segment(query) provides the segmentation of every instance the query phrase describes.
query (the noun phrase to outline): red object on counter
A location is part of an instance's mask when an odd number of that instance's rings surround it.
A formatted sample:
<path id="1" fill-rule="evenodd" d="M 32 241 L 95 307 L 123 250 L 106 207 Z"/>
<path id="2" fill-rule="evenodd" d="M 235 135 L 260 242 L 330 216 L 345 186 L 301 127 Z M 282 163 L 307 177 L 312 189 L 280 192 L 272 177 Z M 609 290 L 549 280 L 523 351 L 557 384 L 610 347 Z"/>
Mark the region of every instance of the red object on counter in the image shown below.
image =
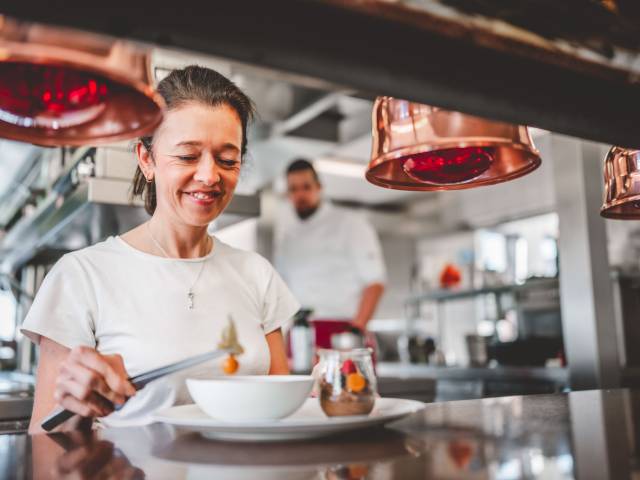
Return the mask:
<path id="1" fill-rule="evenodd" d="M 451 264 L 446 264 L 440 275 L 440 286 L 443 288 L 449 288 L 454 287 L 460 284 L 461 280 L 461 273 L 459 269 L 455 265 Z"/>

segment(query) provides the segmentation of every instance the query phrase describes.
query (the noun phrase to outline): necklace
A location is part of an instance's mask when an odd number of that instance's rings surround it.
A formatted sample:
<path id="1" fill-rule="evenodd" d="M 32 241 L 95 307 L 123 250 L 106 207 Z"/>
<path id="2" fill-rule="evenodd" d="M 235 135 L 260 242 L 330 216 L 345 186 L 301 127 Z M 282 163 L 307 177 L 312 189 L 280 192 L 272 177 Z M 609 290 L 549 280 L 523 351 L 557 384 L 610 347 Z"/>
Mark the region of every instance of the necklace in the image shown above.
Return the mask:
<path id="1" fill-rule="evenodd" d="M 201 275 L 203 271 L 206 260 L 201 261 L 201 266 L 196 277 L 194 281 L 188 290 L 187 295 L 187 308 L 192 311 L 194 307 L 194 301 L 195 295 L 193 290 L 195 286 L 199 280 Z M 154 244 L 166 258 L 171 258 L 164 249 L 158 241 L 156 240 L 151 231 L 149 222 L 147 222 L 147 231 L 151 240 Z"/>

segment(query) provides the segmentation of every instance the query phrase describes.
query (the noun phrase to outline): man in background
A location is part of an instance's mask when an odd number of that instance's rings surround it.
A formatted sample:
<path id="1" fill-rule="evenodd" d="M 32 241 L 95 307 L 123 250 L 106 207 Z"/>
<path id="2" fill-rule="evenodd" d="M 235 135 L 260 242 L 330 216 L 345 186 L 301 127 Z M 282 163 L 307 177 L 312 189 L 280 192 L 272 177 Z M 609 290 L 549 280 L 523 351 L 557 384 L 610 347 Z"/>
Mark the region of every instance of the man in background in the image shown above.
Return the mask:
<path id="1" fill-rule="evenodd" d="M 303 307 L 313 309 L 313 323 L 316 339 L 316 346 L 320 348 L 331 348 L 331 335 L 355 329 L 364 332 L 384 291 L 386 272 L 380 244 L 375 231 L 368 221 L 361 215 L 334 207 L 330 202 L 322 199 L 322 186 L 313 165 L 308 160 L 300 159 L 290 164 L 286 173 L 288 196 L 295 212 L 290 224 L 276 232 L 275 247 L 275 266 Z"/>

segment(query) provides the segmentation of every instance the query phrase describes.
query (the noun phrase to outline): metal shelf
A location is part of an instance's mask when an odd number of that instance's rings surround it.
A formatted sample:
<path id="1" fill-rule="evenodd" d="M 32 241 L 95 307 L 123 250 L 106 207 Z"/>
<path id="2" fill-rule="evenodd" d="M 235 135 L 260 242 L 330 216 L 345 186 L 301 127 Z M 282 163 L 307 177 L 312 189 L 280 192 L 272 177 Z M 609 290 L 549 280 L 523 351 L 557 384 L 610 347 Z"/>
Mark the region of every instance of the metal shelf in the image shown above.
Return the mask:
<path id="1" fill-rule="evenodd" d="M 482 295 L 489 294 L 499 294 L 508 293 L 535 288 L 543 288 L 558 287 L 559 283 L 557 278 L 551 278 L 549 279 L 542 279 L 530 280 L 523 284 L 518 284 L 504 285 L 492 287 L 486 287 L 478 289 L 454 290 L 446 290 L 442 289 L 418 295 L 412 296 L 407 299 L 407 303 L 416 303 L 426 301 L 433 301 L 440 302 L 460 299 L 471 298 Z"/>
<path id="2" fill-rule="evenodd" d="M 444 380 L 513 381 L 547 381 L 562 385 L 568 384 L 568 370 L 564 367 L 522 367 L 508 366 L 486 367 L 456 367 L 436 366 L 425 364 L 410 364 L 390 362 L 381 362 L 376 366 L 378 376 L 383 377 Z"/>

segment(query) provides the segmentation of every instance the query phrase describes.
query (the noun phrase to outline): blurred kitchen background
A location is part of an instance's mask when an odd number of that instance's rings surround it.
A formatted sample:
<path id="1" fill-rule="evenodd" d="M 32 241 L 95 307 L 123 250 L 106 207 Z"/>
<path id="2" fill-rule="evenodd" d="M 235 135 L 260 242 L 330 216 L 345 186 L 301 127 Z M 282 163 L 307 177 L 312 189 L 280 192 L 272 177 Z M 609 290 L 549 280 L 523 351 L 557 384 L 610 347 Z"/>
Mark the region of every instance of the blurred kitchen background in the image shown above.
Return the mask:
<path id="1" fill-rule="evenodd" d="M 380 348 L 378 369 L 382 395 L 416 398 L 426 401 L 562 391 L 570 387 L 570 369 L 567 365 L 566 339 L 580 337 L 580 319 L 566 323 L 562 312 L 572 309 L 581 315 L 580 297 L 562 289 L 582 275 L 578 267 L 560 281 L 559 261 L 565 252 L 589 247 L 588 255 L 604 251 L 607 272 L 601 278 L 612 285 L 613 297 L 606 307 L 613 311 L 611 332 L 616 338 L 621 365 L 629 372 L 640 362 L 632 346 L 638 333 L 640 273 L 640 227 L 634 222 L 606 221 L 602 230 L 599 217 L 589 224 L 576 213 L 575 205 L 602 194 L 601 163 L 609 147 L 532 128 L 532 135 L 543 165 L 527 177 L 499 185 L 461 191 L 419 193 L 378 188 L 363 180 L 370 154 L 372 98 L 353 91 L 342 91 L 323 82 L 215 58 L 156 48 L 153 52 L 153 70 L 157 80 L 172 69 L 195 63 L 208 66 L 232 78 L 256 101 L 259 118 L 251 130 L 250 151 L 236 196 L 227 213 L 210 228 L 215 235 L 234 246 L 254 250 L 272 260 L 274 232 L 287 207 L 283 169 L 296 157 L 311 159 L 320 175 L 326 197 L 342 208 L 357 210 L 367 215 L 381 238 L 389 281 L 382 302 L 370 324 Z M 47 270 L 61 255 L 125 231 L 148 218 L 139 204 L 130 204 L 129 189 L 135 165 L 131 142 L 97 148 L 45 148 L 0 139 L 0 353 L 1 369 L 12 372 L 0 388 L 29 392 L 36 361 L 34 347 L 19 335 L 19 326 Z M 595 178 L 572 170 L 578 163 L 598 172 Z M 559 243 L 560 229 L 568 232 Z M 573 194 L 571 205 L 562 200 Z"/>

